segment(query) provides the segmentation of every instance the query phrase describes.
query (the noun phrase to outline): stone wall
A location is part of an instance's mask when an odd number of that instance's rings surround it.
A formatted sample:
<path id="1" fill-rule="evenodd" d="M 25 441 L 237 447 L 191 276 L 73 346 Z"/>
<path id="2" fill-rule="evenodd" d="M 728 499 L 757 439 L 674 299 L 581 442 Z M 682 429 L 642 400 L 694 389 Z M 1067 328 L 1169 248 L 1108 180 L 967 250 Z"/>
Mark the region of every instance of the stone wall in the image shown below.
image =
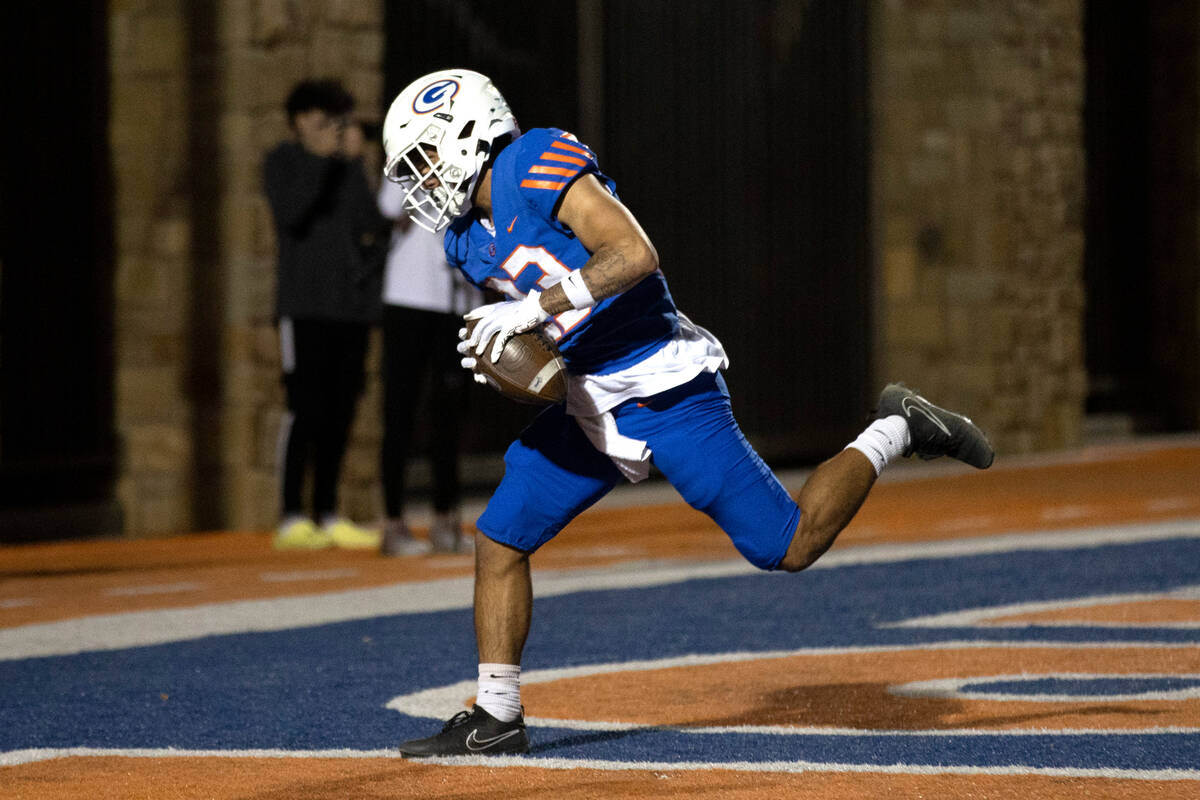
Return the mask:
<path id="1" fill-rule="evenodd" d="M 283 407 L 276 334 L 273 327 L 274 244 L 270 213 L 261 191 L 261 160 L 267 149 L 289 134 L 282 102 L 293 84 L 306 76 L 341 77 L 366 113 L 378 116 L 382 89 L 382 3 L 378 0 L 317 3 L 253 0 L 192 4 L 176 0 L 114 0 L 110 6 L 112 91 L 111 128 L 117 203 L 117 425 L 124 449 L 118 495 L 132 536 L 213 528 L 256 529 L 273 527 L 277 513 L 276 443 Z M 377 514 L 378 392 L 374 379 L 360 411 L 346 471 L 342 511 L 361 520 Z"/>
<path id="2" fill-rule="evenodd" d="M 111 84 L 111 140 L 115 188 L 116 252 L 116 421 L 123 454 L 117 495 L 125 513 L 127 532 L 136 534 L 189 529 L 192 525 L 191 491 L 194 453 L 191 433 L 195 411 L 186 390 L 186 366 L 191 348 L 181 308 L 186 309 L 191 269 L 189 250 L 192 236 L 187 155 L 188 92 L 189 88 L 187 38 L 183 0 L 142 3 L 114 2 L 110 10 Z"/>
<path id="3" fill-rule="evenodd" d="M 1084 83 L 1081 1 L 1077 0 L 966 2 L 959 0 L 892 0 L 874 5 L 873 132 L 875 249 L 878 262 L 876 373 L 880 380 L 899 376 L 947 403 L 966 408 L 993 433 L 999 451 L 1010 453 L 1059 448 L 1079 443 L 1086 387 L 1082 347 L 1084 158 L 1081 123 Z"/>

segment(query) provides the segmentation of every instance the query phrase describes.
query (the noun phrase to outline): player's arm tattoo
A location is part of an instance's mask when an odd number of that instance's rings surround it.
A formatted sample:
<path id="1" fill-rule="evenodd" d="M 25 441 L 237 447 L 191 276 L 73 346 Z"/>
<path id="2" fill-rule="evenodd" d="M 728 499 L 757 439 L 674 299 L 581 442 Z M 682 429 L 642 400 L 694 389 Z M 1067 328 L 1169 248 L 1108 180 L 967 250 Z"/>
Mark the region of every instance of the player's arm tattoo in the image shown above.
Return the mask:
<path id="1" fill-rule="evenodd" d="M 621 247 L 608 246 L 598 249 L 580 269 L 585 284 L 591 294 L 597 301 L 620 293 L 634 286 L 653 271 L 632 262 Z M 569 310 L 572 306 L 562 287 L 556 284 L 543 293 L 541 304 L 544 310 L 553 315 Z"/>
<path id="2" fill-rule="evenodd" d="M 577 273 L 593 302 L 618 294 L 631 288 L 658 269 L 658 254 L 634 217 L 594 175 L 588 174 L 573 183 L 566 194 L 559 212 L 559 220 L 576 234 L 579 242 L 591 252 L 590 257 Z M 541 295 L 540 302 L 544 311 L 556 315 L 575 307 L 561 284 L 556 284 Z M 573 290 L 577 302 L 581 292 Z"/>
<path id="3" fill-rule="evenodd" d="M 604 248 L 595 253 L 582 268 L 583 279 L 589 290 L 597 300 L 620 293 L 634 285 L 646 276 L 647 272 L 641 269 L 631 267 L 625 253 L 617 248 Z"/>

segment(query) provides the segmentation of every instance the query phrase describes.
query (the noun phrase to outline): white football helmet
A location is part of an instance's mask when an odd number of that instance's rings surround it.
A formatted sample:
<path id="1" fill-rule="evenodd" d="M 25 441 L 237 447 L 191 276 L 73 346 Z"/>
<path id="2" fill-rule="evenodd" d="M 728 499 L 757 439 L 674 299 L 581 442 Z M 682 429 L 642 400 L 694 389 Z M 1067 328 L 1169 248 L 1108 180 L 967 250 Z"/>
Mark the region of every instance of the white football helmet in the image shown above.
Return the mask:
<path id="1" fill-rule="evenodd" d="M 450 69 L 431 73 L 411 83 L 393 101 L 385 119 L 382 136 L 386 157 L 384 173 L 387 178 L 400 183 L 405 190 L 404 207 L 413 221 L 432 232 L 440 231 L 466 211 L 483 166 L 492 154 L 493 146 L 499 137 L 520 135 L 517 123 L 506 102 L 489 78 L 479 73 L 463 69 Z"/>

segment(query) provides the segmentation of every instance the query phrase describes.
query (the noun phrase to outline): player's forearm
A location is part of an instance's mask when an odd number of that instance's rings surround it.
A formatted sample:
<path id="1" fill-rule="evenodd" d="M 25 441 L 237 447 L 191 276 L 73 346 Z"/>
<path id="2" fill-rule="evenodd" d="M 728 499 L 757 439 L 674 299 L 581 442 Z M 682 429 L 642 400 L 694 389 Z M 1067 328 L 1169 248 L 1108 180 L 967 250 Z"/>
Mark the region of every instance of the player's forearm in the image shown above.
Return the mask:
<path id="1" fill-rule="evenodd" d="M 597 249 L 579 271 L 585 285 L 595 302 L 630 289 L 658 269 L 658 255 L 651 246 L 644 242 L 635 242 L 620 246 L 605 246 Z M 543 309 L 551 315 L 557 315 L 575 307 L 559 283 L 542 293 L 540 301 Z"/>

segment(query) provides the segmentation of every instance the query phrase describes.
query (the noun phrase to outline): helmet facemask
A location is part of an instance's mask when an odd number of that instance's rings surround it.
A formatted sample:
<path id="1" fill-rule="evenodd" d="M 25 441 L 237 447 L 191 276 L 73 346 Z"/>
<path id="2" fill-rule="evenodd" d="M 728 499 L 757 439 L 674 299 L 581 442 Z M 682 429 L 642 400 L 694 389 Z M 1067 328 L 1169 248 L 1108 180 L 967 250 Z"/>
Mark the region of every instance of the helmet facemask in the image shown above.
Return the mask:
<path id="1" fill-rule="evenodd" d="M 441 131 L 432 124 L 413 146 L 399 155 L 388 168 L 387 177 L 397 182 L 405 191 L 404 206 L 410 217 L 415 223 L 432 232 L 438 232 L 448 225 L 450 221 L 464 212 L 474 182 L 464 169 L 450 160 L 441 158 L 439 148 L 428 139 L 441 139 Z"/>

